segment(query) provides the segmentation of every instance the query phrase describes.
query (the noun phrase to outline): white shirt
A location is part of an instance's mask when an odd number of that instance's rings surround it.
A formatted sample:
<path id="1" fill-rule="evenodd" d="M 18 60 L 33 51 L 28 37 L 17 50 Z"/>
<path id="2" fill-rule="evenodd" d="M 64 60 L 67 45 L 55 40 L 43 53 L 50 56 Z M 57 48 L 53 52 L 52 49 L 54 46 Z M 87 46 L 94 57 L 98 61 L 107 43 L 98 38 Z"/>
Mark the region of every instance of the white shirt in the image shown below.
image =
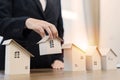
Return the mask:
<path id="1" fill-rule="evenodd" d="M 39 0 L 42 6 L 43 11 L 45 11 L 46 5 L 46 0 Z"/>

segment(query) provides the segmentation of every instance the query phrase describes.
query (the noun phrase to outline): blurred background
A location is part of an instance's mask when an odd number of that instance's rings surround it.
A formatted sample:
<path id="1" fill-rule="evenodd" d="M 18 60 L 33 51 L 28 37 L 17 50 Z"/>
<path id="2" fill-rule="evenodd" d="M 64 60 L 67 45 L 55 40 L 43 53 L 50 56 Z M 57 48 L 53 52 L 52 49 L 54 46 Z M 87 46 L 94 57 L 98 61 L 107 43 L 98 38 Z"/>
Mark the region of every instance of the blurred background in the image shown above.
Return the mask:
<path id="1" fill-rule="evenodd" d="M 65 43 L 73 43 L 75 44 L 85 51 L 87 50 L 88 46 L 96 46 L 104 48 L 109 48 L 113 49 L 116 54 L 117 54 L 118 58 L 118 62 L 117 66 L 120 67 L 120 39 L 119 35 L 120 33 L 120 11 L 119 6 L 120 8 L 120 0 L 61 0 L 62 2 L 62 14 L 64 21 L 65 37 L 64 35 Z"/>

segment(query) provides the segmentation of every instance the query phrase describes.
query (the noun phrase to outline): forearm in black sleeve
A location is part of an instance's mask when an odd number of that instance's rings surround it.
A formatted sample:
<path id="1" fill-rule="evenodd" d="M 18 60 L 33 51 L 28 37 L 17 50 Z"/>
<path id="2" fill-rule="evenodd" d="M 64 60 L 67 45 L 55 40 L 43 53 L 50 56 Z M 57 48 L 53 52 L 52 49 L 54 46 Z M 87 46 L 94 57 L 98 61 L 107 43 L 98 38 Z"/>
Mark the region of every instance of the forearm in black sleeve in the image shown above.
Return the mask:
<path id="1" fill-rule="evenodd" d="M 25 22 L 28 17 L 26 16 L 18 17 L 14 17 L 12 13 L 12 0 L 0 0 L 0 35 L 10 38 L 21 38 L 25 36 L 24 34 L 24 30 L 25 31 L 29 32 L 29 30 L 25 28 Z"/>
<path id="2" fill-rule="evenodd" d="M 55 60 L 59 60 L 63 62 L 63 53 L 59 54 L 56 54 L 52 55 L 52 64 Z"/>
<path id="3" fill-rule="evenodd" d="M 64 34 L 63 21 L 61 9 L 61 0 L 60 0 L 59 4 L 60 2 L 59 6 L 60 10 L 59 8 L 60 12 L 59 17 L 57 23 L 57 28 L 59 35 L 59 37 L 63 39 Z"/>
<path id="4" fill-rule="evenodd" d="M 25 31 L 29 32 L 29 30 L 25 28 L 25 22 L 27 18 L 28 17 L 20 17 L 16 18 L 6 18 L 0 19 L 0 35 L 10 38 L 22 38 L 26 36 L 25 34 L 24 36 Z"/>

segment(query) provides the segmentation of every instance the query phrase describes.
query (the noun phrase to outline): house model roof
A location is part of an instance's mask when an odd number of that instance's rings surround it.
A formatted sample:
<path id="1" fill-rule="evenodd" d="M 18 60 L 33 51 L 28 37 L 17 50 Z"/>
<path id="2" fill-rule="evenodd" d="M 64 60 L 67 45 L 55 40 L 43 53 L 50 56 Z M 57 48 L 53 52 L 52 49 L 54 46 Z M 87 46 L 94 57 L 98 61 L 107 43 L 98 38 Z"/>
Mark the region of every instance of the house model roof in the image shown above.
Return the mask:
<path id="1" fill-rule="evenodd" d="M 87 51 L 86 50 L 87 54 L 85 55 L 89 56 L 93 56 L 91 55 L 97 54 L 101 55 L 98 51 L 98 47 L 96 46 L 88 46 Z"/>
<path id="2" fill-rule="evenodd" d="M 29 55 L 32 57 L 34 57 L 34 55 L 33 55 L 28 51 L 15 41 L 12 39 L 8 39 L 10 40 L 6 40 L 1 44 L 4 45 L 8 45 L 12 43 L 12 42 L 18 46 Z"/>
<path id="3" fill-rule="evenodd" d="M 74 47 L 75 45 L 75 47 L 80 49 L 81 51 L 85 53 L 86 52 L 81 49 L 76 45 L 72 43 L 66 43 L 68 44 L 63 44 L 62 47 L 62 49 L 71 49 L 73 45 Z"/>
<path id="4" fill-rule="evenodd" d="M 38 43 L 38 44 L 43 43 L 44 43 L 50 39 L 50 37 L 48 36 L 46 36 L 42 38 Z M 64 41 L 59 37 L 55 38 L 59 40 L 60 41 Z M 54 39 L 53 38 L 53 40 L 54 40 Z"/>
<path id="5" fill-rule="evenodd" d="M 98 49 L 101 55 L 103 56 L 107 55 L 110 50 L 113 54 L 113 55 L 117 57 L 117 54 L 110 48 L 100 48 Z"/>

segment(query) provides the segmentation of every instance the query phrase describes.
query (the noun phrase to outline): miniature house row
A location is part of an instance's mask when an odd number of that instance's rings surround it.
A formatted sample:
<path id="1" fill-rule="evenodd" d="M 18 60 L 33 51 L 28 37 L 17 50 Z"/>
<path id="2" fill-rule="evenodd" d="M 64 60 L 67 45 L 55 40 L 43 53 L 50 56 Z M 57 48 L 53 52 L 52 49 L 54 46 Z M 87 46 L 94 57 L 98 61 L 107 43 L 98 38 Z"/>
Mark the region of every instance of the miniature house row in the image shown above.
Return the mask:
<path id="1" fill-rule="evenodd" d="M 66 71 L 82 71 L 89 70 L 87 71 L 92 70 L 107 70 L 116 69 L 117 60 L 117 56 L 113 50 L 112 49 L 98 48 L 95 46 L 90 47 L 87 52 L 85 52 L 79 48 L 74 44 L 63 44 L 62 47 L 64 50 L 64 66 L 65 64 L 64 69 Z"/>
<path id="2" fill-rule="evenodd" d="M 63 68 L 67 71 L 85 71 L 86 69 L 89 70 L 100 70 L 101 68 L 105 70 L 112 69 L 116 69 L 117 57 L 117 56 L 113 50 L 111 49 L 99 48 L 92 46 L 94 47 L 88 48 L 90 49 L 86 52 L 85 52 L 74 44 L 63 44 L 61 48 L 61 42 L 62 40 L 58 38 L 56 39 L 51 40 L 50 38 L 46 36 L 47 37 L 43 38 L 39 43 L 38 41 L 39 47 L 41 52 L 40 53 L 41 55 L 56 54 L 61 53 L 61 49 L 63 48 L 64 54 L 64 61 L 65 67 Z M 30 72 L 30 57 L 33 57 L 33 55 L 16 42 L 12 39 L 8 39 L 10 40 L 5 40 L 3 43 L 3 45 L 6 45 L 6 49 L 5 64 L 5 74 L 29 74 Z M 89 53 L 91 54 L 88 54 Z"/>

